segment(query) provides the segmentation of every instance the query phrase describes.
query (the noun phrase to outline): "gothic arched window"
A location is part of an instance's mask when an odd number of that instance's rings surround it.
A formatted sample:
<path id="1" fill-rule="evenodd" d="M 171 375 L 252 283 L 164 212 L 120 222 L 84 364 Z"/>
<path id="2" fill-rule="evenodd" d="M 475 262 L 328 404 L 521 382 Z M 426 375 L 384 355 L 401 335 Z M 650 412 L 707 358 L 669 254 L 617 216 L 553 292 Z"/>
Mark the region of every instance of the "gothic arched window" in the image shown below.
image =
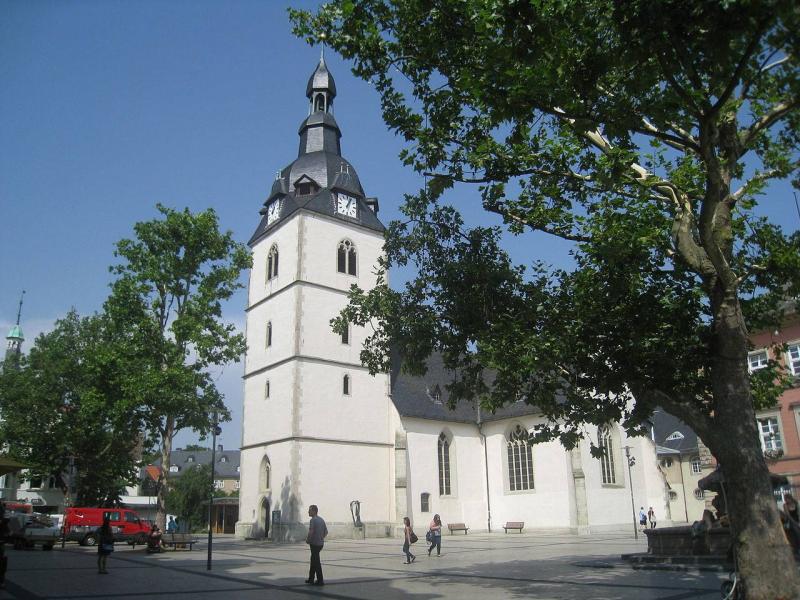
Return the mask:
<path id="1" fill-rule="evenodd" d="M 268 491 L 270 489 L 271 481 L 271 466 L 269 458 L 265 455 L 262 460 L 261 465 L 259 472 L 259 490 L 262 492 Z"/>
<path id="2" fill-rule="evenodd" d="M 438 438 L 438 452 L 439 495 L 451 495 L 451 480 L 450 457 L 450 442 L 446 434 L 443 431 Z"/>
<path id="3" fill-rule="evenodd" d="M 529 433 L 518 424 L 507 439 L 507 453 L 509 488 L 512 491 L 530 490 L 534 488 L 534 473 L 532 455 L 532 450 Z"/>
<path id="4" fill-rule="evenodd" d="M 271 347 L 272 343 L 272 339 L 273 329 L 271 321 L 267 323 L 266 338 L 266 347 Z"/>
<path id="5" fill-rule="evenodd" d="M 598 447 L 603 454 L 600 458 L 602 481 L 603 484 L 616 484 L 616 473 L 614 457 L 614 444 L 611 429 L 607 426 L 602 426 L 598 428 Z"/>
<path id="6" fill-rule="evenodd" d="M 343 377 L 342 384 L 342 390 L 344 395 L 350 395 L 350 379 L 349 375 L 345 374 Z"/>
<path id="7" fill-rule="evenodd" d="M 267 281 L 268 281 L 278 276 L 278 263 L 279 255 L 277 245 L 273 245 L 270 249 L 268 254 L 267 269 Z"/>
<path id="8" fill-rule="evenodd" d="M 348 240 L 344 240 L 339 243 L 337 254 L 337 268 L 338 272 L 356 276 L 356 251 L 352 242 Z"/>
<path id="9" fill-rule="evenodd" d="M 317 94 L 315 100 L 315 112 L 325 112 L 325 98 L 323 94 Z"/>

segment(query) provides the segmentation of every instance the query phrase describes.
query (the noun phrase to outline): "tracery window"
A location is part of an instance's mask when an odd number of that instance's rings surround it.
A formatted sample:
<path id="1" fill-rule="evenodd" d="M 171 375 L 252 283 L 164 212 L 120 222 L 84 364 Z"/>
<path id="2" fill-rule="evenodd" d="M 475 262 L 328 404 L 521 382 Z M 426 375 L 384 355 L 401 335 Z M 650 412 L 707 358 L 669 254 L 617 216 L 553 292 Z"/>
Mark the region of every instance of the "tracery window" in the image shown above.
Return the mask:
<path id="1" fill-rule="evenodd" d="M 279 255 L 277 245 L 273 245 L 270 249 L 268 254 L 267 269 L 267 282 L 278 276 L 278 271 Z"/>
<path id="2" fill-rule="evenodd" d="M 339 243 L 337 254 L 337 268 L 338 272 L 355 276 L 357 271 L 356 266 L 356 252 L 354 244 L 349 240 L 344 240 Z"/>
<path id="3" fill-rule="evenodd" d="M 532 450 L 529 433 L 518 424 L 507 439 L 507 453 L 509 488 L 512 491 L 530 490 L 534 488 L 534 473 L 532 455 Z"/>
<path id="4" fill-rule="evenodd" d="M 606 426 L 602 426 L 598 428 L 598 447 L 602 453 L 600 460 L 602 480 L 602 484 L 616 484 L 617 482 L 614 455 L 614 447 L 612 433 L 610 428 Z"/>
<path id="5" fill-rule="evenodd" d="M 439 485 L 439 495 L 451 495 L 451 480 L 450 457 L 450 442 L 446 434 L 443 431 L 438 438 L 438 463 Z"/>

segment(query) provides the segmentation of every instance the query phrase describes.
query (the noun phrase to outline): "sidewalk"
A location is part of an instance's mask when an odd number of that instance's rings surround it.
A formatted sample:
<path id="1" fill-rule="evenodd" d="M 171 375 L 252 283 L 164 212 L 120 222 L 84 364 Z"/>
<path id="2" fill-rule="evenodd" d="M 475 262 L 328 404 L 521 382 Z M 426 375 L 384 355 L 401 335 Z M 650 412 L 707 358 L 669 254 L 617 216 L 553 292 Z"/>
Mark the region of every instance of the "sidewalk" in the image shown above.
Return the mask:
<path id="1" fill-rule="evenodd" d="M 322 556 L 326 585 L 319 587 L 303 584 L 308 574 L 308 548 L 302 544 L 275 545 L 267 542 L 241 541 L 225 535 L 214 539 L 212 570 L 206 571 L 207 547 L 204 540 L 191 551 L 181 550 L 149 555 L 138 545 L 135 550 L 120 544 L 108 562 L 109 575 L 97 575 L 96 549 L 80 547 L 73 543 L 49 552 L 7 550 L 9 561 L 6 589 L 0 591 L 0 600 L 79 599 L 137 600 L 168 597 L 177 600 L 201 600 L 215 597 L 244 600 L 321 598 L 374 600 L 412 598 L 423 600 L 442 598 L 497 600 L 534 597 L 540 600 L 581 598 L 611 600 L 718 598 L 721 576 L 716 573 L 635 571 L 620 559 L 620 554 L 646 551 L 645 543 L 617 534 L 596 535 L 507 534 L 444 535 L 441 557 L 428 557 L 423 539 L 413 547 L 417 561 L 405 566 L 399 539 L 333 540 L 326 543 Z"/>

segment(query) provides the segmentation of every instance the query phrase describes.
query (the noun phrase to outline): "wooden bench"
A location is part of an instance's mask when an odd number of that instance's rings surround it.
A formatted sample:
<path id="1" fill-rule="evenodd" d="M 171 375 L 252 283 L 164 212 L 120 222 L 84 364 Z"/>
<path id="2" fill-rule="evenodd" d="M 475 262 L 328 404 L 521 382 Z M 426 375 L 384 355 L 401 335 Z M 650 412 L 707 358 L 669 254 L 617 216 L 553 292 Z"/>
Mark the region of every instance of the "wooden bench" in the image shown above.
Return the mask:
<path id="1" fill-rule="evenodd" d="M 454 531 L 458 531 L 463 530 L 466 536 L 468 528 L 464 523 L 448 523 L 447 527 L 452 535 Z"/>
<path id="2" fill-rule="evenodd" d="M 524 527 L 524 522 L 507 522 L 503 527 L 503 528 L 507 534 L 509 529 L 514 529 L 518 530 L 521 535 L 522 530 Z"/>
<path id="3" fill-rule="evenodd" d="M 162 537 L 162 544 L 165 546 L 171 546 L 176 550 L 180 546 L 188 546 L 191 551 L 194 543 L 197 543 L 198 540 L 194 539 L 192 534 L 188 533 L 165 533 Z"/>

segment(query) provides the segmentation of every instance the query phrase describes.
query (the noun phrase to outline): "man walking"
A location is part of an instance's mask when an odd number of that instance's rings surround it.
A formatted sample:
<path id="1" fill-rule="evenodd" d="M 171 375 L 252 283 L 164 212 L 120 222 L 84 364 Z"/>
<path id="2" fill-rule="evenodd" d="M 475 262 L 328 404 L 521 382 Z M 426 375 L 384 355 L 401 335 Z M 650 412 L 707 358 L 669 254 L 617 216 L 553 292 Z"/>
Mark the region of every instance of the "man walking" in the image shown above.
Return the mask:
<path id="1" fill-rule="evenodd" d="M 318 516 L 318 507 L 315 505 L 310 505 L 308 512 L 310 518 L 309 527 L 309 531 L 305 542 L 309 544 L 311 554 L 309 575 L 306 583 L 320 586 L 324 585 L 324 581 L 321 564 L 320 555 L 323 548 L 324 538 L 329 534 L 324 520 Z"/>

